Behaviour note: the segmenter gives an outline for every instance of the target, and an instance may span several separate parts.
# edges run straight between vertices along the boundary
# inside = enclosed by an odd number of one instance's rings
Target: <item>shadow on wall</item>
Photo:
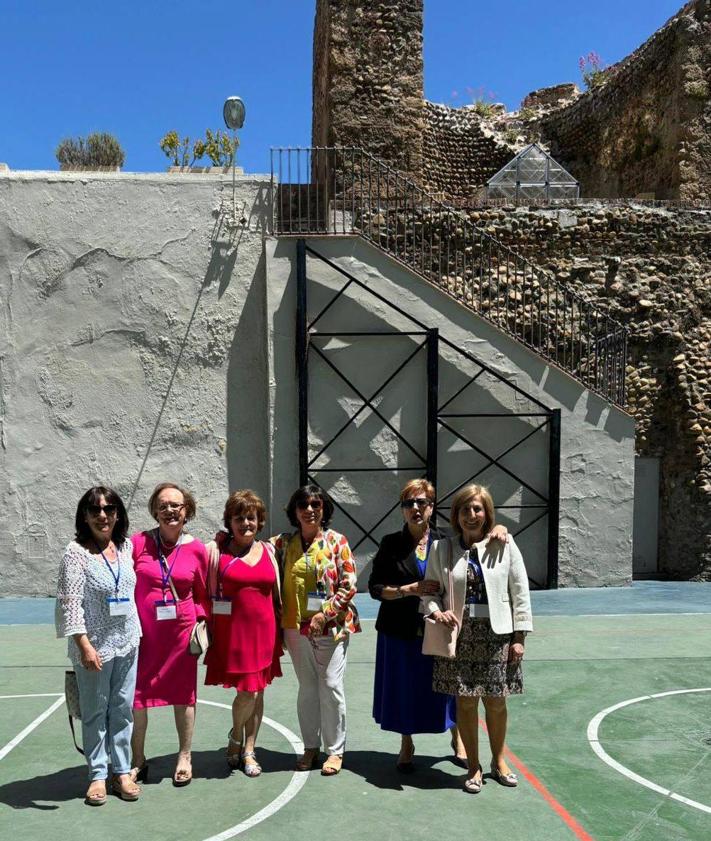
[[[237,220],[234,215],[234,209],[231,202],[223,201],[219,209],[215,214],[215,220],[210,238],[211,255],[190,316],[187,323],[170,375],[167,388],[163,398],[135,480],[128,499],[127,508],[131,508],[158,433],[166,408],[169,403],[174,382],[177,374],[205,291],[218,284],[217,295],[220,300],[232,281],[246,224],[254,218],[258,218],[258,207],[262,207],[264,200],[264,190],[260,190],[247,220],[244,215]],[[227,423],[229,427],[230,413],[229,397],[233,390],[229,385],[235,382],[235,369],[233,363],[235,352],[235,341],[233,341],[228,365],[227,382],[228,400]],[[262,253],[258,267],[253,277],[253,284],[259,286],[259,279],[264,273],[264,257]],[[240,319],[240,324],[245,321],[244,312]],[[238,354],[242,349],[241,344],[237,349]],[[250,295],[257,294],[250,288]]]
[[[265,302],[266,296],[266,259],[263,249],[258,264],[250,283],[229,351],[226,385],[226,451],[229,491],[249,487],[265,500],[269,501],[269,469],[270,429],[268,403],[269,372],[267,358],[268,328]]]
[[[322,336],[312,336],[309,365],[309,453],[313,477],[329,490],[342,508],[334,517],[334,527],[347,535],[358,561],[360,590],[364,588],[369,572],[369,561],[383,535],[403,527],[397,500],[400,488],[407,480],[426,473],[427,411],[427,359],[423,335],[385,335],[393,330],[422,331],[419,327],[353,285],[357,298],[345,292],[317,322]],[[509,416],[504,418],[448,418],[449,430],[441,426],[438,435],[439,497],[449,496],[454,489],[472,480],[489,486],[500,507],[498,517],[514,533],[522,530],[521,543],[531,576],[539,586],[545,586],[547,562],[547,532],[545,515],[533,524],[547,495],[548,435],[546,426],[535,432],[542,419]],[[447,408],[451,413],[511,413],[512,391],[505,383],[483,377],[467,385],[481,368],[450,349],[439,360],[439,406],[466,386]],[[293,423],[278,423],[274,457],[289,459],[297,470],[294,345],[294,303],[295,271],[289,278],[290,293],[285,295],[275,316],[274,331],[291,337],[291,345],[275,355],[277,421],[293,417]],[[342,276],[309,257],[307,266],[310,321],[328,305],[346,281]],[[345,336],[354,331],[376,333],[368,336]],[[366,397],[372,404],[362,408]],[[520,404],[514,411],[527,411]],[[445,522],[449,511],[442,509]],[[515,444],[530,435],[524,444]]]

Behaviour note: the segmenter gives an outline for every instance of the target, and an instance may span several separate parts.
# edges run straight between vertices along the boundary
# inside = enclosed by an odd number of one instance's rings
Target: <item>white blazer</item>
[[[533,630],[528,580],[522,556],[511,536],[506,544],[497,540],[477,542],[474,546],[482,570],[488,601],[491,627],[494,633],[503,635],[519,631],[529,631]],[[449,550],[447,538],[434,542],[428,558],[426,578],[438,581],[441,589],[438,595],[422,597],[425,616],[437,611],[453,610],[461,628],[466,597],[466,582],[467,564],[466,553],[455,536],[452,546],[452,593],[448,593],[449,577]]]

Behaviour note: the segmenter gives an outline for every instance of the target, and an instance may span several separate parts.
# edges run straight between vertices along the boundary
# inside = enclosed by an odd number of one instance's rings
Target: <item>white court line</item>
[[[236,836],[260,823],[275,813],[293,799],[306,783],[310,775],[306,772],[295,772],[285,790],[265,807],[238,824],[204,840],[207,841],[225,841]],[[294,733],[284,726],[268,717],[263,717],[263,723],[280,733],[291,745],[296,755],[303,753],[303,745],[301,741]],[[231,710],[231,705],[222,703],[198,699],[198,703]]]
[[[236,825],[206,839],[204,841],[225,841],[240,834],[262,822],[282,808],[295,797],[307,782],[310,774],[305,772],[295,772],[285,790],[265,807]],[[0,752],[0,760],[5,756],[64,702],[64,697],[62,693],[53,704],[4,747]],[[263,717],[263,723],[280,733],[290,744],[297,756],[303,752],[303,743],[293,732],[283,725],[267,717]],[[0,699],[6,699],[36,697],[57,697],[58,693],[38,693],[31,695],[3,695]],[[231,705],[206,700],[198,699],[198,703],[220,708],[231,710]]]
[[[38,726],[54,712],[60,706],[64,703],[64,695],[61,695],[48,709],[34,720],[0,750],[0,761]],[[14,697],[30,697],[32,696],[23,695]],[[14,696],[2,696],[6,698]]]
[[[643,701],[684,694],[711,692],[711,687],[702,688],[675,690],[642,696],[624,701],[607,708],[598,713],[589,723],[587,730],[587,737],[592,749],[601,760],[627,778],[658,793],[702,811],[711,814],[711,807],[680,795],[649,780],[633,772],[609,756],[600,744],[598,737],[599,726],[606,716],[615,711]]]
[[[63,693],[58,693],[37,693],[29,694],[7,695],[0,695],[0,700],[7,699],[23,698],[40,697],[63,697]]]

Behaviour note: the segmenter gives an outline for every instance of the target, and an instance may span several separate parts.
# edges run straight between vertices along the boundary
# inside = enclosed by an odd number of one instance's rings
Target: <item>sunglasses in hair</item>
[[[107,504],[102,506],[93,504],[87,505],[87,511],[90,516],[95,517],[99,516],[102,511],[108,516],[116,515],[117,511],[117,504]]]
[[[301,501],[297,503],[297,509],[304,511],[310,508],[315,511],[320,511],[323,507],[323,501],[319,499],[313,499],[305,501]]]
[[[429,499],[421,497],[411,498],[401,501],[401,507],[405,509],[411,509],[417,506],[419,508],[424,508],[429,506],[433,503]]]

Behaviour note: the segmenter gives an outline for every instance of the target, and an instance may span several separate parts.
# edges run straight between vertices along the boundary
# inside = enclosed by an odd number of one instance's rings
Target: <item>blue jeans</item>
[[[76,670],[80,701],[83,746],[89,769],[89,781],[108,779],[108,764],[111,763],[113,775],[128,773],[131,768],[130,743],[133,726],[132,710],[136,679],[137,649],[125,656],[114,658],[103,663],[101,671],[89,671],[79,665]]]

